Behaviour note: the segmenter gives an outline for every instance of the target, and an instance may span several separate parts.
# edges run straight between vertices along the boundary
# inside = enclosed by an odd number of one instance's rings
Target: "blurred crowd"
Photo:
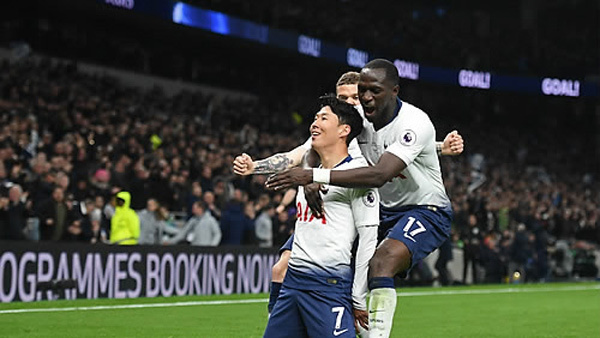
[[[139,244],[252,245],[267,247],[279,247],[293,231],[295,212],[293,204],[279,214],[274,210],[281,202],[282,195],[264,189],[265,176],[237,177],[230,171],[234,156],[245,151],[257,159],[294,148],[306,137],[308,128],[285,113],[265,108],[277,105],[263,99],[248,101],[183,92],[173,97],[165,96],[158,87],[148,92],[122,85],[116,78],[80,73],[76,64],[26,58],[17,63],[0,62],[0,180],[2,189],[0,200],[0,238],[14,240],[72,241],[100,243],[134,244],[133,238],[139,238]],[[453,91],[443,94],[422,87],[418,95],[408,90],[405,94],[419,102],[419,95],[430,96],[427,111],[440,112],[451,109],[454,113],[443,116],[433,113],[434,121],[442,121],[437,129],[440,139],[456,121],[465,138],[467,150],[463,156],[442,159],[446,187],[452,199],[455,216],[452,243],[463,250],[465,267],[471,267],[473,281],[498,282],[517,269],[526,280],[544,280],[553,276],[587,275],[592,272],[577,269],[577,253],[587,254],[600,246],[600,191],[594,166],[584,161],[590,156],[578,147],[582,140],[574,136],[568,148],[561,139],[543,137],[544,124],[538,130],[529,126],[529,135],[518,128],[510,131],[493,122],[493,116],[479,120],[455,113],[461,109],[448,103]],[[138,226],[138,233],[111,234],[115,217],[121,222]],[[483,109],[490,102],[482,101],[472,106]],[[471,120],[469,124],[460,124],[461,119]]]
[[[377,5],[360,1],[347,0],[325,1],[261,1],[257,2],[210,0],[186,0],[190,3],[275,27],[326,40],[348,47],[363,49],[376,54],[434,66],[515,72],[532,75],[550,74],[554,76],[579,77],[598,72],[598,45],[590,42],[598,40],[597,3],[589,1],[511,1],[494,4],[474,1],[428,1],[416,3],[398,1]],[[335,12],[335,19],[330,18]]]
[[[258,102],[242,102],[206,97],[199,93],[183,93],[174,97],[165,97],[158,89],[145,93],[136,89],[123,87],[116,79],[79,74],[74,64],[54,63],[46,58],[38,63],[30,59],[14,65],[5,61],[0,64],[0,105],[2,129],[0,135],[0,179],[2,183],[2,238],[24,239],[23,229],[29,217],[39,218],[39,240],[109,241],[110,219],[116,211],[117,192],[128,191],[131,197],[129,204],[132,209],[152,214],[149,218],[160,223],[156,229],[163,233],[194,216],[194,205],[221,221],[223,232],[222,244],[255,244],[253,220],[268,206],[272,206],[280,196],[266,195],[262,186],[264,176],[245,180],[232,176],[231,165],[234,155],[244,151],[260,156],[288,149],[296,145],[298,138],[292,132],[287,135],[264,133],[246,123],[261,117]],[[248,224],[247,231],[238,231],[237,222]],[[162,243],[162,236],[156,235],[154,244]]]

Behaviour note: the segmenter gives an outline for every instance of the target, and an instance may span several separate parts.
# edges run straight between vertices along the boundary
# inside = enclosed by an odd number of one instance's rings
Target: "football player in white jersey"
[[[289,265],[278,300],[271,313],[264,337],[356,337],[353,309],[366,310],[367,282],[367,272],[369,261],[375,251],[379,218],[379,198],[376,188],[347,188],[323,185],[323,217],[316,217],[307,205],[303,187],[299,187],[296,202],[298,210],[293,245]],[[310,127],[312,146],[319,156],[322,168],[335,171],[367,166],[365,158],[353,158],[348,152],[348,144],[362,129],[362,118],[353,106],[332,96],[321,98],[322,107]],[[358,236],[359,240],[353,267],[351,250]]]
[[[262,160],[253,161],[249,155],[245,154],[236,157],[234,161],[234,170],[238,175],[260,174],[271,174],[299,165],[310,148],[310,139],[302,145],[286,153],[279,153]],[[280,250],[280,258],[272,269],[272,276],[271,293],[269,303],[269,313],[276,302],[287,269],[293,240],[292,236]],[[337,98],[355,106],[360,105],[358,94],[359,73],[351,71],[343,74],[336,83],[336,92]],[[436,142],[436,148],[438,155],[453,156],[461,154],[464,146],[462,137],[456,130],[446,135],[442,142]],[[321,211],[320,199],[318,201],[318,189],[313,187],[311,195],[310,190],[306,193],[309,205],[315,215],[320,215]],[[296,189],[290,189],[286,193],[277,209],[278,213],[283,211],[288,204],[295,198]],[[355,157],[362,157],[357,144],[354,139],[350,145],[350,153]],[[368,316],[364,312],[364,317]]]
[[[378,58],[366,64],[361,71],[358,86],[359,97],[365,118],[362,132],[357,138],[361,151],[369,163],[370,167],[333,171],[326,169],[292,169],[270,178],[267,182],[267,186],[276,190],[313,182],[348,187],[379,187],[381,198],[381,213],[380,232],[385,231],[383,239],[370,263],[369,282],[371,297],[369,312],[370,337],[389,337],[397,300],[393,278],[398,273],[407,273],[412,267],[442,244],[449,237],[452,214],[450,201],[445,192],[435,142],[435,129],[427,114],[416,107],[398,98],[399,80],[397,69],[391,62]]]

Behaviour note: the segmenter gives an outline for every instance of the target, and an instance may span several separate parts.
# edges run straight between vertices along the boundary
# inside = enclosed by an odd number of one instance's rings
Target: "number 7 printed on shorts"
[[[338,336],[348,331],[348,328],[347,328],[340,330],[341,326],[341,323],[343,316],[345,308],[343,307],[334,307],[330,310],[334,313],[338,312],[337,313],[335,325],[335,327],[333,331],[333,335],[337,337]]]
[[[418,234],[426,231],[426,230],[422,223],[414,218],[415,217],[408,217],[408,221],[406,225],[403,229],[404,233],[404,237],[408,238],[414,242],[416,242],[416,241],[413,237]],[[413,225],[414,224],[416,224],[417,228],[413,230],[409,232],[409,231]]]

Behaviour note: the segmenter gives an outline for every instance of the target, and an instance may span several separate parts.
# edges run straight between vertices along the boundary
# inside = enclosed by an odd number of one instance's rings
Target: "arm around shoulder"
[[[367,167],[358,168],[347,170],[335,170],[330,172],[330,184],[335,185],[349,187],[380,187],[398,175],[406,168],[406,164],[399,158],[391,153],[385,152],[381,157],[376,165]]]

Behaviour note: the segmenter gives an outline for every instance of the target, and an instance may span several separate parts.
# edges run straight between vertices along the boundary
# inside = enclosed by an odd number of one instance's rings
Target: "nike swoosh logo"
[[[380,312],[384,312],[384,310],[372,310],[367,313],[371,314]]]
[[[348,331],[348,329],[346,329],[339,331],[335,330],[333,331],[333,335],[336,336],[338,336]]]

